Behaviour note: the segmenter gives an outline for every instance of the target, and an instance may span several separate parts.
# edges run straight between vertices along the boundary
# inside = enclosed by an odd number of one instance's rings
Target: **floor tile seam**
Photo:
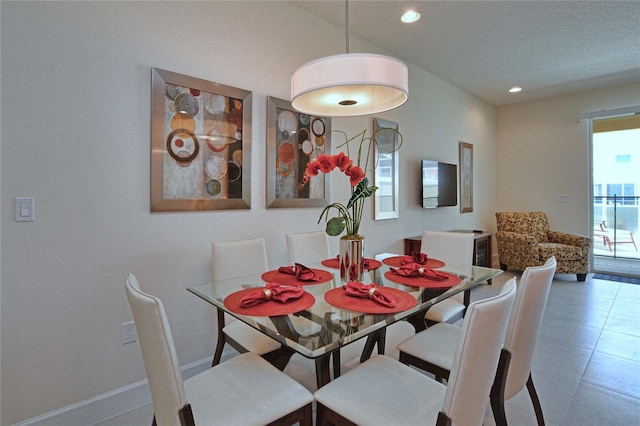
[[[543,325],[549,321],[559,321],[565,324],[571,324],[569,325],[588,327],[596,329],[604,329],[604,322],[602,326],[592,325],[588,323],[585,323],[575,320],[574,317],[560,317],[552,314],[543,318]],[[610,314],[607,313],[607,320]]]
[[[612,298],[607,300],[611,302],[610,304],[606,304],[602,303],[602,298],[596,296],[594,297],[590,297],[586,300],[584,300],[579,303],[572,303],[572,301],[576,301],[578,299],[562,300],[558,300],[558,299],[547,302],[550,309],[562,307],[572,309],[583,309],[588,308],[589,310],[602,311],[610,311],[612,307],[615,303],[616,299]],[[593,306],[594,299],[597,302],[601,302],[599,305]],[[545,309],[545,314],[547,311]]]
[[[583,383],[597,388],[602,390],[626,397],[637,401],[640,405],[640,395],[636,394],[635,395],[623,392],[620,388],[615,389],[606,386],[601,383],[595,383],[588,380],[584,379],[580,381],[581,386]],[[577,394],[578,392],[576,392],[576,396]],[[579,391],[579,387],[578,390]]]
[[[540,377],[545,376],[551,376],[554,378],[561,378],[567,380],[576,381],[579,383],[581,382],[587,369],[588,364],[586,364],[583,371],[574,375],[556,371],[551,372],[540,368],[532,367],[531,373],[533,377],[535,384],[536,376]],[[564,392],[568,395],[571,395],[573,393],[572,397],[575,396],[575,392]]]
[[[606,328],[606,322],[602,329],[603,332],[614,333],[620,334],[626,336],[633,338],[637,338],[640,339],[640,334],[634,334],[625,330],[614,329]]]
[[[589,357],[590,355],[591,357],[592,353],[595,349],[596,344],[593,345],[593,347],[583,345],[576,343],[568,343],[564,340],[560,339],[549,338],[541,339],[541,341],[543,341],[547,343],[550,343],[568,347],[572,349],[577,349],[587,351],[591,352],[590,353]]]
[[[574,343],[569,343],[564,338],[558,337],[554,335],[546,336],[541,332],[538,337],[538,340],[550,343],[558,344],[575,348],[591,351],[593,352],[602,335],[604,329],[601,327],[591,326],[587,324],[575,323],[571,323],[581,326],[587,327],[591,327],[598,330],[598,336],[593,346],[593,347],[586,346]]]
[[[527,393],[527,397],[529,402],[526,406],[518,405],[508,402],[516,399],[515,397],[509,400],[505,401],[505,405],[507,405],[512,408],[532,416],[535,418],[535,411],[528,392]],[[545,411],[545,405],[543,401],[541,401],[541,404],[544,418],[547,425],[549,424],[549,418],[548,411]],[[537,388],[538,397],[542,399],[544,394]],[[571,400],[573,401],[577,394],[577,389],[571,396]],[[563,417],[562,422],[568,413],[568,409]],[[551,424],[557,424],[559,423],[551,422]]]
[[[593,353],[594,352],[596,352],[599,354],[608,356],[616,358],[625,361],[630,362],[634,364],[638,364],[640,367],[640,358],[636,359],[630,358],[617,354],[613,354],[609,352],[605,352],[601,350],[594,349]]]
[[[507,400],[506,402],[505,400],[505,406],[509,406],[510,408],[511,409],[516,410],[522,413],[535,417],[535,412],[532,405],[530,412],[528,408],[525,408],[515,404],[508,402],[511,400]],[[507,413],[507,421],[509,417]],[[544,413],[544,406],[543,408],[543,415]],[[545,419],[546,421],[546,416]]]

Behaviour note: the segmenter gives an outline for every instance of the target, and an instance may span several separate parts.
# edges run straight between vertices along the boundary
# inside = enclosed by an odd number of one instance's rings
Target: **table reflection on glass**
[[[339,349],[362,338],[368,338],[361,361],[368,358],[377,344],[379,354],[384,352],[385,327],[400,320],[407,320],[419,331],[424,329],[424,313],[434,304],[473,287],[494,277],[503,271],[496,269],[473,266],[470,275],[448,270],[446,265],[438,270],[452,274],[460,278],[460,283],[447,289],[435,289],[405,285],[388,279],[385,275],[390,267],[383,260],[395,256],[395,254],[383,253],[371,257],[383,263],[379,268],[365,272],[363,282],[406,292],[416,299],[415,306],[398,312],[383,314],[369,314],[336,307],[325,301],[325,293],[342,286],[339,271],[325,266],[320,263],[305,266],[330,272],[333,277],[324,283],[304,285],[304,290],[313,296],[315,301],[311,306],[301,311],[286,315],[264,316],[241,315],[230,310],[224,303],[225,298],[242,290],[266,286],[261,273],[191,286],[187,290],[215,306],[219,312],[218,319],[223,318],[223,313],[229,314],[281,343],[281,352],[279,368],[283,369],[290,357],[295,353],[315,360],[318,388],[329,382],[330,378],[329,360],[333,353],[334,377],[339,376]]]

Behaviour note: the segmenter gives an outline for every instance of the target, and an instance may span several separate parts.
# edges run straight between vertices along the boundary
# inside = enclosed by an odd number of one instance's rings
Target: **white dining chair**
[[[504,402],[518,394],[526,386],[530,395],[539,425],[544,425],[544,419],[539,399],[531,375],[531,367],[535,346],[552,281],[556,268],[556,258],[550,257],[543,266],[526,268],[521,277],[516,298],[510,317],[500,362],[491,393],[491,404],[497,426],[507,425]],[[411,337],[398,345],[400,353],[400,362],[419,368],[442,378],[449,377],[456,350],[456,343],[462,331],[460,327],[442,323],[433,326]]]
[[[125,285],[126,293],[134,319],[151,394],[154,412],[153,425],[232,425],[296,424],[312,426],[312,395],[302,386],[256,354],[245,353],[183,381],[176,351],[166,311],[161,300],[142,291],[136,277],[129,272]]]
[[[407,366],[384,355],[376,356],[319,389],[314,395],[317,403],[316,412],[316,425],[323,425],[328,422],[338,425],[362,425],[367,424],[390,425],[481,425],[483,420],[502,345],[506,333],[509,314],[516,294],[515,280],[511,279],[502,289],[499,295],[471,303],[464,319],[449,380],[446,386]]]
[[[473,260],[474,234],[470,233],[454,232],[444,232],[425,230],[422,235],[421,252],[426,253],[429,257],[445,262],[445,270],[469,276],[472,270]],[[443,322],[454,323],[463,317],[470,300],[470,289],[444,300],[432,306],[425,314],[425,319],[427,326]]]
[[[262,238],[244,240],[217,242],[212,242],[212,264],[214,281],[229,279],[242,276],[266,272],[269,268],[265,240]],[[260,355],[265,355],[271,359],[275,359],[275,354],[282,348],[280,343],[248,325],[217,309],[218,329],[218,337],[212,365],[219,365],[225,344],[227,343],[240,353],[250,352]]]
[[[331,257],[329,242],[326,232],[322,231],[315,231],[313,232],[306,232],[286,235],[286,240],[288,251],[289,260],[291,264],[298,263],[304,264],[311,263],[318,263]]]

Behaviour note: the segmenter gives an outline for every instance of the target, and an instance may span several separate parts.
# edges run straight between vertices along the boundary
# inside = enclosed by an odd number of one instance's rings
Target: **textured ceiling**
[[[362,38],[404,61],[409,62],[450,83],[496,106],[640,81],[640,1],[380,1],[350,0],[349,5],[349,20],[350,34]],[[345,31],[345,3],[341,1],[290,1]],[[400,23],[400,15],[410,7],[422,13],[422,19],[412,24]],[[517,94],[507,93],[508,88],[515,85],[523,87],[523,91]]]

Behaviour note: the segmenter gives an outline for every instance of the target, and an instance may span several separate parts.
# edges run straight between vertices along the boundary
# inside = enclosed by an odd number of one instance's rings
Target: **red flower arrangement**
[[[364,171],[358,166],[354,166],[352,160],[342,152],[335,155],[322,154],[318,158],[307,165],[303,179],[303,183],[300,185],[304,186],[308,181],[310,177],[317,176],[319,172],[328,173],[337,168],[350,178],[350,183],[352,187],[357,185],[365,176]]]
[[[328,235],[335,236],[339,235],[346,230],[346,235],[358,235],[365,199],[373,194],[379,188],[375,186],[368,186],[368,180],[364,170],[360,166],[363,144],[368,141],[368,147],[365,152],[366,161],[364,165],[366,169],[372,144],[375,144],[375,134],[369,138],[365,138],[366,130],[352,138],[348,139],[345,133],[339,130],[345,137],[345,142],[338,147],[346,146],[348,153],[349,143],[355,139],[361,137],[358,151],[357,166],[348,155],[343,152],[334,155],[322,154],[315,160],[308,163],[300,185],[300,189],[308,183],[310,178],[316,176],[321,172],[326,174],[337,168],[349,178],[352,194],[346,206],[340,203],[333,203],[325,207],[321,213],[318,223],[324,216],[327,220],[326,231]],[[338,217],[328,219],[330,209],[337,209]],[[396,129],[382,128],[378,130],[387,129],[399,133]],[[401,143],[396,148],[400,147]]]

